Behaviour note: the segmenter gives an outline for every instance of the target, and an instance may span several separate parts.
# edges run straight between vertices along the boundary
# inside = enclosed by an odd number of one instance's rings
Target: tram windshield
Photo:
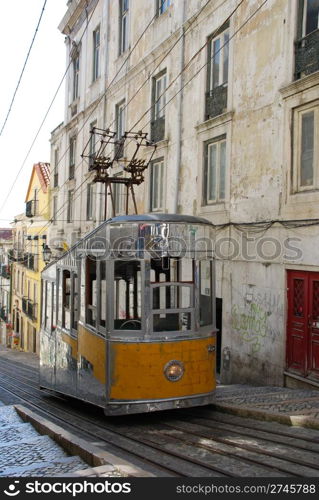
[[[153,320],[153,332],[178,331],[185,331],[193,329],[194,317],[194,260],[186,258],[176,258],[164,257],[160,259],[151,259],[151,282],[152,298]]]

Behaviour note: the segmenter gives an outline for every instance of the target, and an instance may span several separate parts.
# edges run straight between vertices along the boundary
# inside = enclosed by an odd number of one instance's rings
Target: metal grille
[[[294,279],[294,295],[293,302],[294,316],[304,317],[304,311],[303,307],[304,301],[304,280],[300,279]]]
[[[313,284],[313,319],[319,319],[319,281],[314,281]]]
[[[227,86],[223,85],[218,86],[206,93],[206,119],[212,118],[219,115],[223,113],[227,110]]]
[[[295,78],[298,79],[302,77],[313,73],[319,70],[319,29],[314,31],[305,37],[295,42]]]

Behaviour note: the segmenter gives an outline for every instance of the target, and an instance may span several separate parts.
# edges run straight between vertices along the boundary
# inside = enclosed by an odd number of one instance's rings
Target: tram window
[[[181,312],[178,313],[153,314],[153,332],[178,331],[187,331],[191,329],[191,312]]]
[[[168,286],[166,285],[153,288],[153,309],[178,309],[189,308],[193,307],[191,295],[191,286],[174,285]]]
[[[105,329],[106,323],[106,271],[106,262],[104,261],[100,261],[100,292],[99,296],[100,300],[100,326],[104,327]]]
[[[52,283],[50,282],[46,282],[46,314],[45,312],[46,317],[45,326],[47,330],[51,331],[52,323]]]
[[[62,299],[63,303],[62,322],[62,327],[67,328],[65,329],[70,329],[70,307],[71,299],[71,276],[70,271],[66,270],[64,270],[62,276]]]
[[[55,285],[56,284],[52,283],[52,329],[53,331],[56,327],[56,300]]]
[[[151,259],[151,282],[155,283],[158,282],[181,282],[194,283],[194,263],[193,259],[183,258],[174,258],[164,257],[160,259]]]
[[[141,275],[141,266],[139,261],[116,261],[114,265],[114,328],[124,330],[141,330],[141,290],[142,286]]]
[[[200,326],[204,326],[211,325],[213,322],[212,297],[212,270],[211,261],[201,261],[200,264]]]
[[[97,262],[94,256],[89,256],[86,261],[86,323],[96,328],[96,307],[97,285]]]
[[[45,329],[47,325],[47,288],[48,284],[47,281],[44,281],[43,284],[43,295],[42,299],[43,303],[43,315],[42,317],[43,319]]]
[[[73,305],[72,312],[71,325],[72,329],[76,330],[77,329],[78,309],[78,297],[79,299],[78,290],[78,279],[77,274],[73,274],[72,278],[73,284]]]
[[[62,324],[62,288],[61,271],[59,268],[57,271],[57,291],[58,297],[57,295],[58,305],[57,311],[58,315],[58,320],[59,324]]]

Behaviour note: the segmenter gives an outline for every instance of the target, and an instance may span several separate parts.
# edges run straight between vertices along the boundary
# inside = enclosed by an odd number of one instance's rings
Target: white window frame
[[[125,100],[120,101],[116,106],[115,112],[116,118],[116,138],[117,140],[121,139],[125,132],[125,117],[126,119],[125,112]]]
[[[227,172],[227,139],[226,135],[223,135],[207,142],[204,146],[205,150],[203,185],[203,205],[205,206],[225,202],[227,194],[226,195]],[[222,158],[224,158],[224,173],[223,177],[224,181],[224,195],[221,194],[221,174]],[[211,163],[213,149],[216,149],[216,156],[215,173],[213,170]],[[215,177],[214,183],[215,189],[215,196],[211,196],[211,187],[213,174]],[[222,156],[222,151],[224,148],[224,153]]]
[[[319,174],[318,170],[319,158],[319,142],[318,138],[319,130],[319,100],[293,110],[293,128],[294,132],[293,135],[294,139],[293,156],[293,191],[294,193],[298,192],[318,190],[319,188]],[[313,180],[312,184],[305,185],[301,185],[301,177],[302,133],[302,124],[303,116],[313,112],[314,116],[314,130],[313,139],[314,143],[313,152]]]
[[[74,200],[74,190],[69,190],[67,194],[68,195],[67,206],[67,221],[68,223],[72,223],[73,221],[73,216],[74,206],[73,208]]]
[[[76,136],[71,136],[69,142],[69,179],[73,179],[74,178],[75,168],[76,147]],[[74,168],[73,173],[72,177],[71,175],[71,171],[72,167]]]
[[[153,212],[160,211],[164,209],[164,159],[159,159],[152,162],[150,166],[150,211]]]
[[[72,63],[73,69],[73,73],[72,92],[72,100],[75,101],[79,96],[79,74],[80,68],[79,63],[80,65],[80,57],[78,53],[73,59]]]
[[[87,185],[87,220],[92,220],[94,219],[95,211],[95,183],[91,183]]]
[[[228,27],[221,32],[221,33],[214,37],[210,39],[208,48],[210,60],[208,66],[209,70],[208,79],[208,91],[213,91],[217,87],[222,86],[220,85],[227,86],[228,84],[229,70],[229,35],[230,31]],[[219,62],[219,66],[217,79],[214,70],[214,64],[215,58],[218,58]],[[216,57],[215,55],[215,44],[219,43],[219,49],[216,49]],[[227,64],[225,67],[225,59],[227,56]]]
[[[166,96],[167,80],[167,75],[166,71],[155,77],[153,83],[154,87],[153,94],[153,110],[154,120],[157,120],[161,118],[165,117]]]
[[[100,26],[98,26],[93,32],[93,75],[92,79],[94,83],[99,77],[100,75]]]
[[[120,25],[119,48],[119,55],[123,54],[128,49],[129,27],[129,0],[119,0],[120,6]]]
[[[159,16],[163,14],[163,13],[167,11],[167,10],[170,6],[172,2],[172,0],[157,0],[157,15]]]

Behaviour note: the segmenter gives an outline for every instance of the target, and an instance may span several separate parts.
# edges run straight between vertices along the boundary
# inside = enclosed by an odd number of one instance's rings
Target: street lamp
[[[52,251],[49,246],[45,243],[43,243],[42,248],[43,246],[42,255],[43,253],[43,258],[44,262],[49,263],[51,259],[52,255]]]

